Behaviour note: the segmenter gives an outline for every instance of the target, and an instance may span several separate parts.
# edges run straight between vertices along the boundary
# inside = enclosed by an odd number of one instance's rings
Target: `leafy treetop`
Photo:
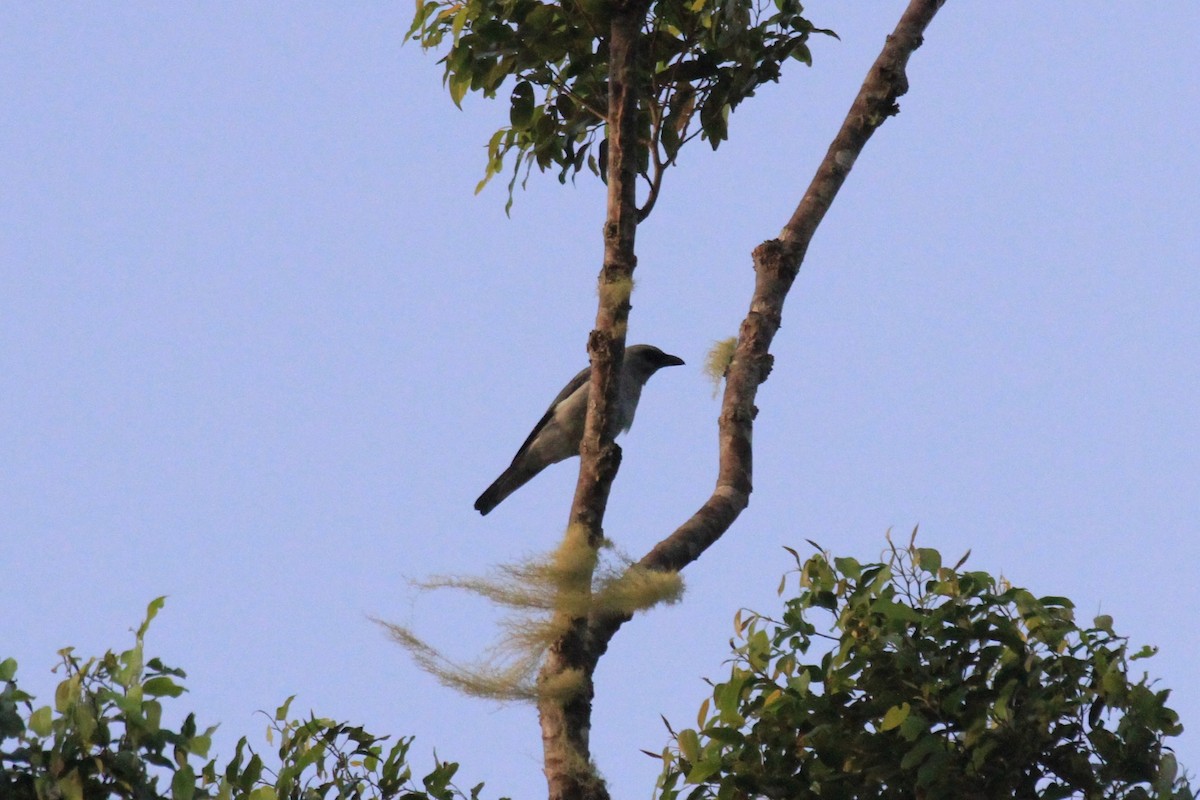
[[[400,737],[390,744],[360,727],[310,715],[307,720],[290,716],[291,697],[269,717],[268,742],[278,738],[278,759],[263,759],[242,737],[232,759],[220,766],[216,759],[206,760],[216,726],[200,730],[192,713],[177,727],[164,723],[164,701],[184,694],[183,670],[167,666],[156,658],[145,659],[144,637],[150,622],[164,603],[161,597],[149,604],[146,619],[137,630],[135,644],[127,650],[83,661],[69,648],[61,651],[63,678],[57,687],[52,705],[34,706],[34,698],[17,685],[15,659],[0,659],[0,798],[7,800],[387,800],[479,800],[482,783],[465,792],[452,783],[458,764],[441,760],[417,783],[407,759],[413,737]]]
[[[799,592],[786,603],[781,620],[738,614],[733,669],[701,706],[698,729],[681,730],[663,756],[660,800],[740,799],[950,798],[1195,798],[1165,740],[1183,732],[1177,716],[1166,704],[1169,692],[1131,674],[1131,662],[1153,654],[1151,647],[1131,652],[1106,615],[1080,626],[1066,597],[1038,596],[984,573],[944,566],[938,551],[911,545],[872,565],[819,553],[798,565]]]
[[[456,105],[471,90],[493,98],[511,77],[509,124],[495,132],[488,144],[488,165],[477,191],[503,169],[506,156],[515,151],[509,200],[524,163],[526,180],[533,164],[543,171],[556,167],[561,183],[586,167],[603,177],[606,158],[605,124],[608,119],[609,24],[616,5],[608,0],[564,0],[560,3],[518,0],[420,0],[407,37],[432,50],[450,41],[444,59],[446,84]],[[638,164],[651,189],[641,215],[649,213],[666,167],[674,163],[683,144],[699,136],[716,148],[727,136],[728,114],[765,82],[779,80],[783,63],[791,58],[810,65],[809,35],[834,33],[813,26],[797,0],[650,0],[645,6],[637,59],[640,85]]]

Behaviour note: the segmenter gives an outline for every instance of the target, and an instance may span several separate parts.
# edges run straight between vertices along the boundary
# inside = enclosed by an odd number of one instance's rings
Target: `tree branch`
[[[749,312],[741,324],[735,354],[726,372],[726,384],[719,421],[719,475],[713,494],[692,517],[640,559],[639,566],[657,570],[679,570],[691,563],[724,534],[748,504],[752,486],[752,434],[757,388],[767,379],[774,360],[768,349],[781,323],[783,305],[816,230],[861,151],[874,131],[900,108],[895,101],[909,89],[905,69],[909,56],[922,44],[924,31],[945,0],[912,0],[870,70],[834,140],[798,206],[779,237],[762,243],[752,252],[756,277]],[[626,614],[594,613],[589,621],[591,669],[607,648],[610,639],[630,617]]]
[[[610,26],[609,63],[607,210],[604,231],[604,259],[599,278],[599,301],[595,327],[587,339],[591,368],[586,422],[580,448],[580,471],[563,548],[569,552],[597,552],[604,538],[602,524],[610,489],[622,454],[614,439],[618,431],[617,403],[636,258],[634,249],[638,215],[636,202],[639,87],[637,69],[638,51],[649,0],[632,0],[615,4]],[[589,745],[594,667],[586,617],[565,609],[555,612],[564,633],[548,651],[538,678],[538,707],[542,733],[545,771],[550,800],[609,800],[607,789],[591,763]],[[567,591],[580,597],[590,592],[594,560],[591,567],[572,575]]]

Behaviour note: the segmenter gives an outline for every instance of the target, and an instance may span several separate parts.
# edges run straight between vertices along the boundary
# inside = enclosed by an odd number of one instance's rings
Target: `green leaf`
[[[916,548],[917,564],[924,570],[935,575],[940,568],[942,563],[942,559],[940,553],[936,549],[930,548]]]
[[[692,729],[685,729],[679,732],[677,738],[680,754],[688,761],[695,765],[700,759],[700,754],[701,750],[698,736],[696,731]]]
[[[744,734],[737,730],[730,727],[717,726],[713,727],[705,728],[703,732],[706,737],[715,742],[722,743],[728,745],[739,745],[743,743],[746,738]]]
[[[48,706],[43,706],[32,713],[29,718],[29,728],[39,736],[44,737],[49,736],[52,730],[52,709]]]
[[[907,741],[914,741],[920,736],[927,731],[929,726],[927,721],[918,713],[912,713],[910,712],[902,722],[899,727],[899,734]]]
[[[861,576],[861,567],[858,561],[852,558],[846,557],[834,557],[834,564],[836,569],[847,577],[856,580]]]
[[[142,684],[144,693],[152,697],[165,696],[174,697],[178,697],[184,693],[185,689],[174,682],[170,677],[162,676],[158,676],[147,680]]]
[[[173,800],[193,800],[196,789],[196,783],[194,771],[190,765],[185,763],[178,768],[172,779],[172,796]]]
[[[287,720],[291,703],[295,700],[295,695],[291,695],[276,710],[274,719],[278,722],[282,722]]]
[[[720,771],[722,764],[719,754],[703,759],[694,765],[689,771],[685,778],[686,782],[696,784],[704,782]]]
[[[896,602],[886,597],[880,597],[871,603],[870,608],[872,612],[879,613],[892,622],[912,623],[921,621],[922,617],[920,613],[908,605]]]
[[[1155,646],[1146,645],[1142,647],[1135,653],[1130,656],[1130,660],[1139,660],[1151,657],[1158,653],[1158,648]]]
[[[136,695],[140,690],[139,685],[144,669],[143,646],[139,637],[138,644],[132,648],[121,653],[118,660],[122,666],[113,670],[114,676],[119,684],[131,693]]]
[[[73,769],[68,773],[57,780],[54,785],[59,796],[65,800],[83,800],[83,781],[82,777],[77,769]]]
[[[461,102],[470,87],[472,77],[468,74],[456,73],[449,78],[449,89],[452,101],[461,109]]]
[[[880,730],[885,731],[891,730],[901,725],[908,717],[912,708],[908,702],[904,702],[899,705],[891,707],[885,714],[880,725]]]
[[[1070,797],[1074,794],[1074,790],[1067,784],[1056,783],[1052,783],[1041,789],[1038,796],[1042,800],[1061,800]]]
[[[211,735],[207,734],[194,737],[189,741],[188,746],[189,750],[201,758],[206,758],[211,747]]]
[[[699,727],[704,727],[708,720],[710,703],[710,698],[705,698],[702,702],[697,717],[697,722]]]
[[[12,681],[17,671],[17,663],[15,659],[10,657],[0,663],[0,681]]]
[[[151,622],[165,605],[166,596],[159,596],[150,602],[147,607],[145,619],[139,627],[136,635],[139,641],[143,638]]]
[[[457,44],[464,26],[467,20],[467,14],[470,7],[469,3],[464,2],[454,16],[452,24],[452,41]]]
[[[913,747],[902,757],[900,765],[902,769],[908,770],[924,762],[926,758],[944,748],[938,734],[929,734],[919,739]]]
[[[1166,752],[1163,756],[1158,769],[1158,773],[1154,781],[1154,788],[1161,796],[1171,796],[1171,790],[1175,782],[1178,772],[1178,764],[1174,755]]]
[[[156,732],[161,728],[162,706],[158,701],[153,700],[149,700],[142,703],[142,711],[144,722],[148,730],[152,733]]]
[[[55,709],[60,713],[64,713],[70,709],[74,704],[78,693],[79,685],[79,679],[77,675],[60,682],[57,686],[55,692]]]
[[[264,767],[260,756],[256,753],[251,756],[247,764],[245,769],[242,774],[242,780],[241,784],[244,788],[248,788],[261,779]]]
[[[533,120],[535,107],[533,86],[527,81],[522,81],[515,86],[511,96],[510,121],[513,128],[517,130],[525,130],[529,128]]]

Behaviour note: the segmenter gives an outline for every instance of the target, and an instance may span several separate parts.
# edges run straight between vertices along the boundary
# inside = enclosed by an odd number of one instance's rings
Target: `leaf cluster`
[[[1172,798],[1195,797],[1164,740],[1183,731],[1176,714],[1166,704],[1169,692],[1130,674],[1131,662],[1154,653],[1149,647],[1130,654],[1126,639],[1114,633],[1109,617],[1097,617],[1090,626],[1079,626],[1067,598],[1036,595],[984,573],[943,566],[939,552],[912,546],[892,549],[886,561],[866,564],[820,552],[802,563],[797,556],[799,591],[786,603],[781,620],[738,614],[732,673],[701,706],[697,729],[681,730],[664,753],[660,798],[720,798]]]
[[[514,154],[508,200],[522,171],[556,169],[561,183],[587,167],[593,174],[604,175],[607,145],[604,128],[608,115],[610,24],[615,5],[607,0],[419,0],[408,37],[430,50],[444,47],[445,83],[456,105],[472,90],[494,98],[508,84],[510,104],[509,124],[497,130],[488,143],[486,172],[476,191],[503,170],[508,154]],[[790,59],[812,64],[807,42],[811,33],[833,33],[813,26],[797,0],[656,0],[645,5],[638,47],[639,136],[637,162],[655,194],[665,168],[675,161],[683,144],[699,135],[715,148],[728,137],[728,114],[765,82],[779,81],[783,63]]]
[[[215,725],[200,731],[191,713],[176,727],[164,723],[163,698],[178,698],[184,691],[184,671],[144,657],[144,634],[163,603],[160,597],[149,606],[133,647],[118,654],[110,651],[100,658],[81,660],[70,648],[60,651],[64,678],[57,686],[53,705],[34,706],[35,698],[18,687],[14,659],[0,660],[0,797],[9,800],[315,800],[330,798],[350,800],[478,800],[482,784],[465,793],[451,783],[458,764],[437,760],[432,770],[417,783],[406,760],[413,738],[404,736],[391,743],[360,728],[313,716],[305,720],[289,717],[290,698],[277,710],[268,727],[268,742],[279,741],[278,760],[268,764],[242,737],[232,759],[222,766],[208,756]]]

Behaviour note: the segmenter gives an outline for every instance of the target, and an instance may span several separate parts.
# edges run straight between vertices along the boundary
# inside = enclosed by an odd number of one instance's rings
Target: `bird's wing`
[[[590,366],[580,371],[577,375],[573,377],[554,399],[545,413],[535,426],[514,457],[513,464],[519,461],[539,434],[554,416],[555,408],[582,387],[586,385],[590,377]]]

